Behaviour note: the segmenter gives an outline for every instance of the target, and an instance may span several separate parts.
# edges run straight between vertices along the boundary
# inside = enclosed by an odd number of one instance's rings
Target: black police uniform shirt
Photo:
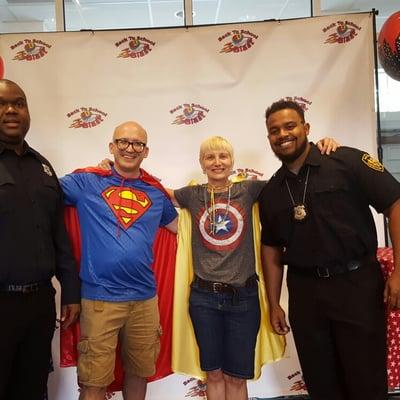
[[[0,271],[0,285],[7,285],[12,284],[21,285],[36,282],[49,281],[55,274],[60,282],[62,289],[62,304],[75,304],[80,302],[80,293],[79,280],[63,220],[63,207],[62,192],[54,171],[47,160],[25,143],[23,153],[21,156],[0,144],[0,252],[1,256]]]
[[[328,267],[375,255],[377,246],[376,229],[370,207],[371,204],[378,212],[382,212],[391,206],[400,196],[400,183],[376,161],[366,153],[350,147],[341,147],[335,152],[328,155],[321,155],[315,145],[311,143],[311,149],[298,175],[293,174],[283,165],[274,175],[267,184],[260,195],[260,217],[262,225],[262,244],[282,248],[283,263],[301,268],[320,266]],[[295,221],[293,214],[293,200],[296,205],[303,202],[304,191],[307,216],[303,221]],[[306,191],[305,188],[308,168],[309,174]],[[293,197],[292,201],[289,190]]]

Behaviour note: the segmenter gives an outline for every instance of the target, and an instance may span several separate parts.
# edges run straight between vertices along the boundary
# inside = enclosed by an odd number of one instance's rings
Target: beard
[[[274,151],[273,151],[275,155],[278,159],[284,163],[291,163],[293,162],[301,156],[306,150],[308,145],[308,141],[305,139],[301,144],[293,153],[287,154],[281,154]]]
[[[18,132],[12,132],[12,134],[9,133],[5,131],[0,130],[0,142],[6,145],[7,146],[8,145],[13,146],[21,144],[24,140],[26,133],[25,129],[22,130]]]

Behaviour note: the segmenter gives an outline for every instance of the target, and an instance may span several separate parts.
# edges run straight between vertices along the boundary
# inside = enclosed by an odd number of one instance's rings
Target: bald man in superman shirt
[[[114,379],[115,350],[119,336],[122,344],[122,356],[125,374],[123,393],[125,400],[144,400],[146,392],[146,378],[154,374],[159,348],[160,324],[154,275],[151,267],[153,260],[153,244],[157,230],[161,225],[175,233],[177,226],[177,213],[163,187],[150,175],[140,168],[142,161],[148,156],[147,133],[138,123],[130,121],[120,125],[115,129],[112,142],[108,146],[114,157],[114,165],[111,171],[100,174],[84,170],[62,177],[61,182],[67,204],[77,208],[82,234],[82,255],[81,262],[82,296],[81,337],[79,343],[78,378],[82,388],[80,400],[103,400],[108,386]]]

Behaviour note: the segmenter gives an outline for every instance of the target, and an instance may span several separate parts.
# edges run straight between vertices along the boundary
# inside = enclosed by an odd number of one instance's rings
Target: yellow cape
[[[205,380],[206,376],[205,372],[200,369],[199,352],[188,310],[190,287],[193,277],[191,231],[191,219],[188,211],[184,209],[179,211],[178,246],[176,261],[173,313],[172,360],[172,368],[174,372]],[[256,203],[253,207],[253,230],[256,264],[256,272],[259,277],[259,293],[261,312],[261,323],[256,345],[254,379],[258,379],[261,374],[261,368],[264,364],[279,360],[283,357],[286,344],[284,337],[274,333],[270,324],[268,307],[260,257],[260,226],[258,208]]]

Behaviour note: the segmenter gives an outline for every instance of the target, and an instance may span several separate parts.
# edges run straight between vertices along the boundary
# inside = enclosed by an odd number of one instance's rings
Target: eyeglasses
[[[115,139],[114,141],[116,144],[118,149],[122,151],[123,151],[127,150],[131,145],[135,152],[139,153],[143,152],[146,147],[146,143],[145,143],[138,141],[130,141],[124,138],[120,138],[122,139]]]

